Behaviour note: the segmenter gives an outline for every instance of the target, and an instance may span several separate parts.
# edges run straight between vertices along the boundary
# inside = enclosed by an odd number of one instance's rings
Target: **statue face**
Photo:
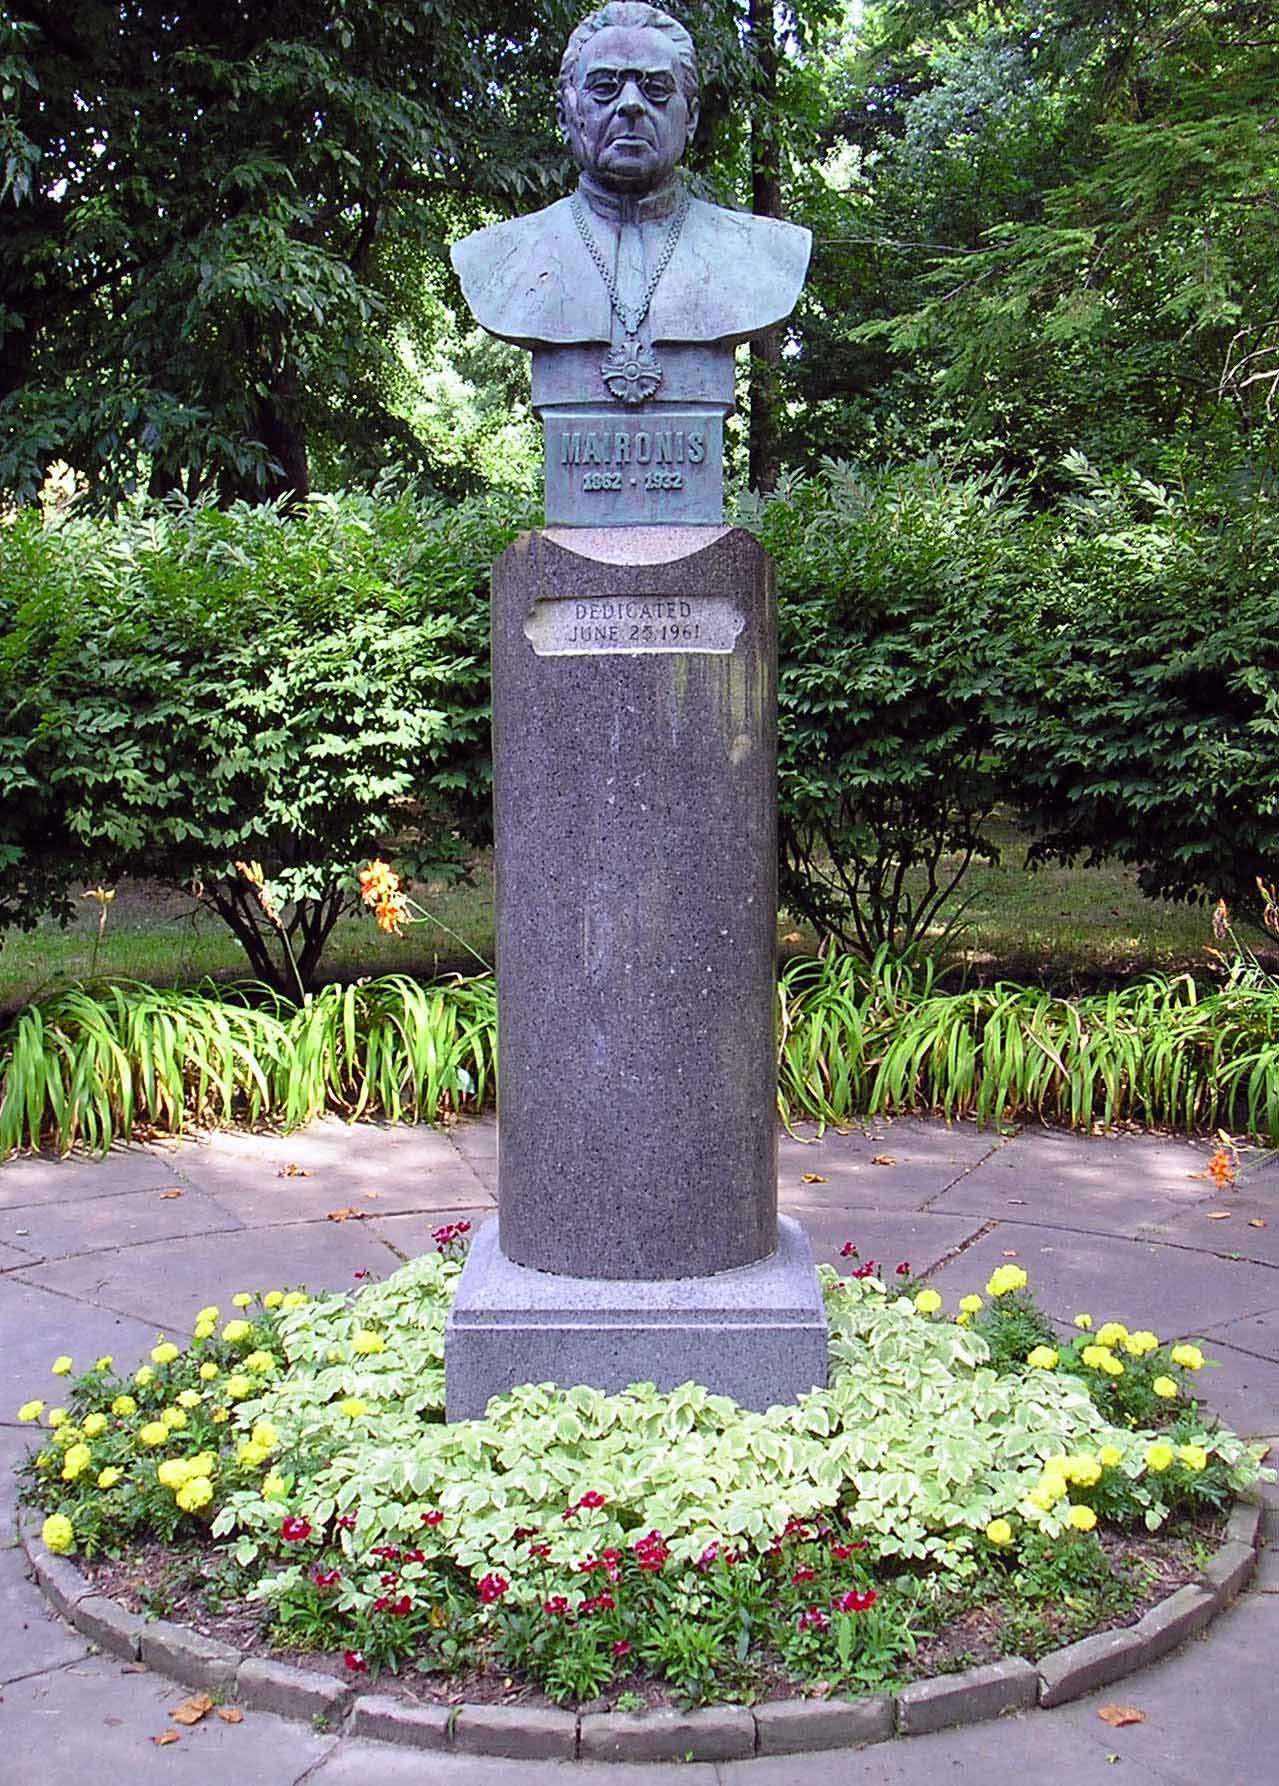
[[[610,27],[589,38],[579,58],[575,76],[559,117],[579,166],[603,185],[620,192],[643,193],[660,185],[677,165],[695,126],[697,107],[685,100],[678,57],[672,43],[662,32],[642,27]]]

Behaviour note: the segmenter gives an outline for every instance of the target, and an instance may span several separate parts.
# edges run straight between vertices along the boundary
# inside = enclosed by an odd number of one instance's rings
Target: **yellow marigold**
[[[356,1353],[363,1355],[374,1355],[386,1351],[386,1342],[382,1335],[370,1329],[360,1329],[354,1335],[353,1346]]]
[[[196,1476],[187,1481],[178,1491],[175,1498],[178,1506],[188,1512],[197,1512],[209,1504],[213,1498],[213,1486],[206,1476]]]
[[[1112,1347],[1122,1343],[1128,1338],[1128,1330],[1122,1323],[1112,1322],[1105,1323],[1096,1335],[1096,1340],[1099,1345]]]
[[[53,1441],[56,1446],[64,1450],[78,1441],[81,1436],[80,1429],[72,1423],[63,1423],[55,1433]]]
[[[242,1400],[253,1392],[253,1384],[248,1377],[240,1373],[236,1373],[227,1378],[224,1387],[225,1392],[229,1400]]]
[[[1081,1349],[1080,1357],[1083,1363],[1091,1368],[1101,1368],[1102,1359],[1109,1355],[1106,1348],[1096,1344],[1090,1344]]]
[[[94,1370],[100,1373],[105,1372],[110,1369],[114,1361],[112,1355],[104,1355],[95,1362]]]
[[[204,1320],[196,1323],[193,1332],[194,1339],[198,1342],[203,1342],[212,1338],[216,1330],[216,1321]]]
[[[1045,1345],[1038,1345],[1031,1350],[1027,1357],[1028,1366],[1036,1369],[1051,1370],[1057,1366],[1059,1356],[1057,1351],[1053,1348]]]
[[[990,1521],[985,1528],[985,1537],[993,1545],[997,1547],[1004,1547],[1013,1543],[1013,1530],[1009,1521],[1001,1517]]]
[[[192,1389],[187,1389],[180,1392],[176,1399],[179,1407],[188,1410],[192,1410],[201,1404],[204,1398],[201,1393]]]
[[[272,1290],[263,1297],[263,1306],[268,1309],[273,1309],[280,1306],[283,1301],[283,1293],[278,1290]]]
[[[137,1386],[146,1387],[154,1380],[155,1372],[152,1367],[143,1365],[134,1374],[134,1381]]]
[[[214,1474],[217,1461],[215,1454],[206,1450],[189,1459],[191,1470],[194,1475],[201,1475],[210,1477]]]
[[[996,1298],[1015,1292],[1025,1287],[1028,1281],[1027,1274],[1021,1267],[1013,1265],[1001,1265],[995,1269],[987,1283],[986,1290],[988,1296]]]
[[[249,1354],[244,1360],[244,1367],[258,1375],[267,1375],[275,1369],[276,1360],[273,1354],[268,1351],[259,1349]]]
[[[69,1374],[72,1368],[72,1358],[68,1355],[60,1355],[52,1362],[51,1371],[55,1376],[63,1376]]]
[[[1099,1463],[1105,1468],[1114,1468],[1120,1465],[1122,1461],[1122,1454],[1118,1448],[1110,1443],[1101,1447],[1097,1455]]]
[[[914,1307],[921,1314],[927,1316],[935,1313],[942,1308],[942,1298],[936,1290],[930,1289],[923,1289],[914,1298]]]
[[[121,1394],[114,1399],[111,1404],[111,1412],[120,1417],[128,1417],[137,1412],[138,1404],[133,1396],[126,1394]]]
[[[1168,1469],[1174,1461],[1174,1453],[1172,1447],[1162,1442],[1156,1442],[1147,1449],[1145,1461],[1148,1469],[1159,1474]]]
[[[253,1297],[252,1293],[244,1292],[234,1294],[231,1300],[234,1307],[243,1309],[249,1307],[253,1301]]]
[[[1111,1352],[1103,1348],[1103,1355],[1099,1365],[1100,1370],[1105,1374],[1115,1377],[1125,1374],[1125,1365]]]
[[[55,1554],[67,1554],[73,1550],[75,1542],[74,1528],[66,1515],[54,1514],[46,1517],[41,1530],[41,1538],[47,1549]]]
[[[1069,1455],[1065,1461],[1063,1472],[1069,1482],[1085,1487],[1094,1486],[1100,1479],[1103,1470],[1099,1459],[1087,1453]]]
[[[228,1420],[229,1416],[227,1408],[217,1408],[212,1413],[210,1417],[213,1423],[219,1424],[224,1423]]]
[[[218,1305],[209,1305],[197,1312],[195,1319],[197,1323],[216,1322],[220,1315],[220,1309]]]
[[[237,1450],[237,1461],[245,1467],[251,1469],[258,1469],[268,1460],[270,1448],[249,1440],[241,1443]]]
[[[262,1447],[269,1451],[275,1449],[279,1443],[279,1433],[277,1428],[271,1423],[267,1421],[259,1421],[253,1426],[251,1435],[253,1443]]]
[[[72,1445],[65,1454],[61,1475],[63,1480],[72,1481],[88,1468],[92,1460],[91,1447],[81,1442]]]
[[[56,1407],[49,1410],[48,1417],[48,1423],[50,1427],[55,1429],[64,1425],[68,1418],[67,1409]]]
[[[339,1409],[343,1414],[352,1419],[358,1418],[368,1411],[366,1402],[357,1397],[349,1397],[342,1400],[339,1404]]]
[[[300,1307],[306,1304],[309,1299],[305,1292],[297,1290],[286,1293],[282,1298],[282,1306],[286,1308]]]
[[[1084,1313],[1079,1313],[1074,1318],[1074,1325],[1081,1330],[1088,1331],[1092,1329],[1093,1325],[1093,1320],[1090,1314]]]
[[[1179,1393],[1178,1387],[1175,1381],[1167,1376],[1159,1376],[1153,1380],[1151,1387],[1155,1394],[1164,1399],[1175,1399]]]
[[[198,1374],[201,1380],[207,1382],[213,1381],[219,1375],[219,1368],[217,1364],[211,1361],[206,1361],[200,1365]]]
[[[140,1443],[149,1447],[157,1447],[166,1443],[170,1436],[170,1428],[162,1421],[153,1421],[145,1424],[139,1429],[138,1438]]]
[[[180,1355],[180,1348],[172,1342],[164,1341],[152,1348],[150,1355],[153,1362],[157,1365],[163,1366],[174,1362]]]
[[[1177,1447],[1177,1458],[1185,1467],[1193,1471],[1202,1470],[1208,1463],[1208,1454],[1205,1448],[1195,1443],[1186,1443]]]
[[[97,1487],[102,1490],[110,1490],[121,1478],[123,1471],[118,1466],[108,1466],[100,1471],[96,1479]]]
[[[157,1468],[157,1478],[161,1485],[171,1490],[175,1491],[184,1484],[192,1473],[191,1464],[187,1459],[174,1459],[164,1460]]]
[[[974,1293],[961,1297],[959,1304],[959,1310],[970,1315],[979,1312],[984,1305],[983,1297]]]
[[[285,1478],[277,1472],[271,1471],[262,1479],[261,1491],[264,1498],[270,1500],[283,1498],[286,1492]]]
[[[1093,1530],[1097,1523],[1097,1515],[1091,1507],[1081,1504],[1076,1504],[1071,1506],[1067,1514],[1067,1523],[1076,1530],[1086,1532]]]
[[[40,1399],[35,1399],[26,1401],[18,1410],[17,1417],[21,1423],[31,1423],[38,1420],[45,1407],[44,1401]]]
[[[1158,1337],[1150,1330],[1139,1330],[1128,1334],[1122,1343],[1124,1348],[1131,1356],[1139,1358],[1158,1349],[1159,1343]]]
[[[972,1318],[970,1312],[962,1310],[955,1315],[955,1324],[964,1327],[970,1324]]]
[[[182,1431],[188,1424],[188,1418],[186,1413],[183,1409],[176,1407],[168,1407],[161,1412],[160,1419],[171,1431]]]
[[[1203,1367],[1204,1359],[1201,1349],[1191,1344],[1180,1344],[1172,1348],[1171,1359],[1173,1363],[1195,1373]]]
[[[224,1342],[231,1344],[241,1343],[250,1336],[252,1329],[250,1323],[241,1319],[236,1319],[229,1322],[223,1327],[221,1337]]]
[[[86,1438],[92,1439],[101,1435],[106,1429],[108,1424],[106,1415],[99,1411],[95,1411],[86,1416],[82,1423],[82,1430]]]

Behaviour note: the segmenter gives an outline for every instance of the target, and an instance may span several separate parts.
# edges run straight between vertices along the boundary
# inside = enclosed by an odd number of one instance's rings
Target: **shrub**
[[[495,501],[445,509],[388,492],[315,499],[299,511],[138,506],[109,521],[69,515],[48,526],[28,512],[0,532],[0,694],[7,717],[0,744],[0,923],[31,924],[43,909],[67,911],[71,883],[130,874],[193,891],[232,927],[258,977],[293,995],[316,974],[326,936],[355,893],[353,867],[394,834],[397,860],[411,875],[459,868],[466,840],[488,825],[487,566],[516,529],[515,507]]]

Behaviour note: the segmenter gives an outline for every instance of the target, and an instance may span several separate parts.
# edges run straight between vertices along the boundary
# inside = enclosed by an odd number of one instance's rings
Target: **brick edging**
[[[1104,1632],[1045,1654],[1034,1664],[1018,1657],[911,1684],[894,1694],[871,1695],[854,1701],[794,1699],[747,1708],[722,1704],[687,1712],[583,1713],[521,1706],[417,1704],[257,1656],[165,1620],[146,1620],[97,1593],[74,1565],[48,1552],[31,1531],[21,1539],[38,1584],[56,1610],[104,1652],[147,1665],[186,1686],[215,1689],[243,1705],[305,1720],[326,1719],[331,1728],[419,1749],[523,1759],[638,1762],[713,1761],[854,1747],[976,1722],[1031,1707],[1051,1708],[1129,1675],[1197,1634],[1238,1595],[1256,1565],[1263,1516],[1260,1503],[1240,1500],[1231,1512],[1225,1538],[1196,1583],[1181,1587],[1150,1609],[1134,1626]]]

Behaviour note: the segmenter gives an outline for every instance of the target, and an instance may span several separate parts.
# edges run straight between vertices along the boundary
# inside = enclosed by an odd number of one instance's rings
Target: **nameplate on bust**
[[[564,597],[537,600],[524,623],[524,632],[537,656],[619,653],[681,652],[730,653],[745,622],[733,601],[723,597],[691,594],[686,596]]]
[[[660,404],[633,412],[614,404],[544,411],[547,525],[585,526],[672,525],[718,524],[723,514],[723,415],[715,410]]]

